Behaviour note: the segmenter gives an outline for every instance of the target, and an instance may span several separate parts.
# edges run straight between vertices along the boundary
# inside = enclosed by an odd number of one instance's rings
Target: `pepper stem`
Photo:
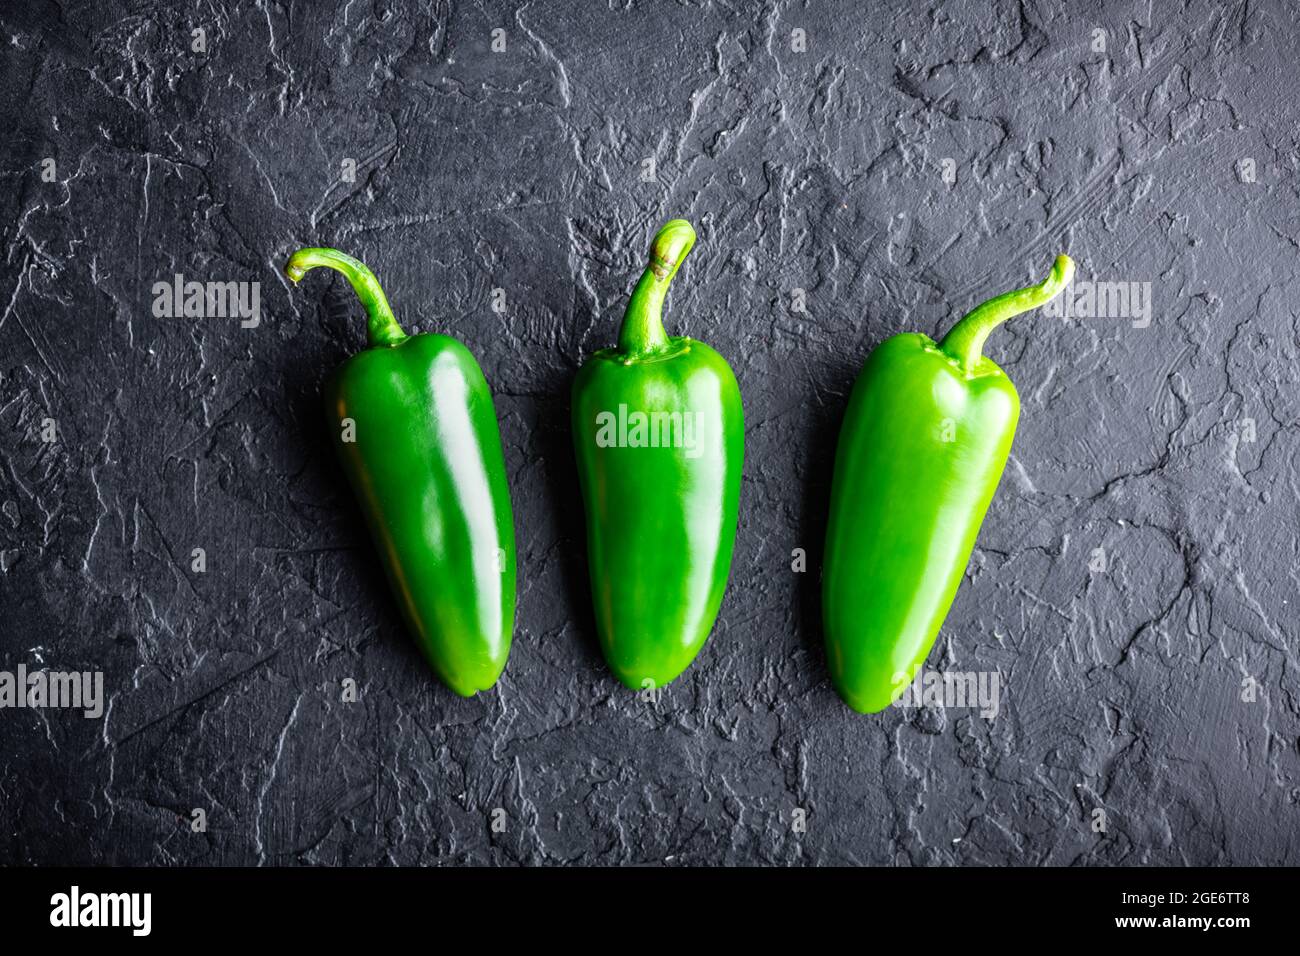
[[[660,350],[669,343],[662,321],[662,309],[671,281],[695,242],[696,233],[688,221],[675,218],[662,226],[652,240],[648,264],[630,297],[619,336],[619,349],[625,353],[640,354]]]
[[[362,262],[340,251],[328,248],[304,248],[293,254],[285,268],[285,274],[297,284],[309,270],[322,266],[330,268],[344,275],[352,286],[368,316],[368,342],[370,347],[397,345],[408,337],[396,320],[378,280]]]
[[[1060,293],[1073,277],[1075,263],[1063,253],[1056,258],[1050,275],[1039,284],[1001,294],[979,305],[957,322],[940,343],[940,348],[961,364],[964,373],[972,374],[981,359],[984,343],[992,330],[1011,317],[1044,305]]]

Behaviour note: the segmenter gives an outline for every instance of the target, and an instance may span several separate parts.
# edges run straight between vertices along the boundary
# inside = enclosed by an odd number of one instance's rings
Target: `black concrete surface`
[[[102,672],[104,715],[31,708],[0,710],[0,862],[125,864],[1300,864],[1300,676],[1296,657],[1300,567],[1300,7],[1290,2],[705,3],[15,2],[0,7],[0,230],[0,670]],[[1022,316],[997,333],[987,350],[1020,387],[1024,412],[1010,463],[930,667],[1000,677],[997,716],[937,705],[858,717],[834,696],[820,643],[819,570],[835,435],[855,373],[872,346],[899,330],[939,334],[980,299],[1043,276],[1060,250],[1077,259],[1080,281],[1149,289],[1149,316]],[[603,666],[594,636],[568,415],[571,379],[586,354],[610,344],[654,227],[680,215],[701,237],[668,302],[669,331],[706,340],[732,362],[745,397],[747,444],[737,554],[721,617],[697,663],[654,704],[620,688]],[[496,394],[520,541],[519,617],[510,663],[497,689],[463,701],[436,683],[405,634],[325,435],[318,394],[325,374],[364,341],[362,315],[345,283],[315,274],[294,290],[278,270],[297,246],[339,246],[371,264],[407,326],[457,335],[475,352]],[[152,287],[179,274],[188,280],[260,283],[260,321],[154,316]]]

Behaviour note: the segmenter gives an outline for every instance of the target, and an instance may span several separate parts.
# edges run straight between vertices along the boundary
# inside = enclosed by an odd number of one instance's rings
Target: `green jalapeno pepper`
[[[833,478],[823,583],[824,624],[829,668],[836,689],[852,709],[866,714],[883,710],[905,690],[926,658],[953,601],[986,512],[1007,461],[1019,414],[1019,398],[1012,381],[981,351],[990,330],[1015,315],[1045,304],[1070,283],[1074,263],[1062,254],[1044,283],[994,297],[969,313],[937,344],[923,334],[905,333],[888,338],[870,354],[854,386],[841,430]]]
[[[724,358],[700,341],[666,335],[660,315],[671,280],[695,241],[694,229],[684,220],[673,220],[661,228],[652,241],[648,265],[629,300],[617,347],[596,352],[581,368],[573,388],[572,417],[579,478],[586,509],[591,587],[600,642],[609,667],[620,681],[630,688],[661,687],[680,675],[697,655],[714,624],[726,586],[735,538],[743,453],[743,420],[739,385]]]
[[[294,253],[285,272],[296,283],[309,270],[322,265],[342,273],[351,284],[368,314],[368,348],[346,360],[330,378],[323,393],[332,436],[410,630],[435,673],[456,693],[465,697],[493,686],[504,668],[511,644],[516,600],[516,557],[512,514],[498,425],[490,389],[473,355],[455,338],[434,334],[407,335],[397,323],[379,283],[363,263],[336,250],[311,248]]]

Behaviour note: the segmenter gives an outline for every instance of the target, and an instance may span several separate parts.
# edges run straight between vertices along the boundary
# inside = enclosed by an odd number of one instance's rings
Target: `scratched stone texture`
[[[0,230],[0,669],[102,670],[109,700],[99,721],[60,710],[0,710],[0,862],[30,864],[1300,864],[1300,513],[1300,6],[1294,3],[829,3],[13,2],[0,8]],[[997,332],[988,350],[1019,386],[1024,410],[1012,457],[930,666],[1001,674],[998,716],[934,707],[856,716],[832,692],[820,640],[819,573],[835,438],[853,378],[871,347],[897,331],[941,332],[980,299],[1038,278],[1067,249],[1085,281],[1151,283],[1152,319],[1023,316]],[[611,343],[654,228],[683,215],[701,235],[668,303],[669,330],[708,341],[732,362],[745,397],[747,446],[737,551],[720,620],[696,664],[653,705],[620,688],[603,667],[594,636],[568,414],[571,382],[584,356]],[[317,273],[293,290],[278,270],[299,245],[339,246],[371,264],[407,325],[457,335],[476,353],[496,394],[520,545],[519,613],[510,663],[497,689],[462,701],[434,681],[405,634],[327,440],[318,395],[325,374],[363,343],[361,312],[344,282]],[[180,272],[186,279],[261,282],[261,322],[153,317],[151,286]]]

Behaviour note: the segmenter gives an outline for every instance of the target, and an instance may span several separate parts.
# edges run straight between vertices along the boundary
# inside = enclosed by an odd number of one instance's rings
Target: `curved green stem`
[[[656,234],[651,245],[648,264],[629,300],[619,337],[619,349],[630,354],[641,354],[660,350],[668,344],[668,337],[662,324],[662,309],[671,281],[695,242],[696,234],[689,222],[681,219],[668,221]]]
[[[299,282],[308,270],[321,266],[331,268],[345,276],[352,286],[368,316],[368,342],[371,347],[397,345],[408,337],[396,320],[378,280],[361,261],[337,250],[326,248],[304,248],[293,254],[285,268],[286,275],[295,283]]]
[[[1044,305],[1060,293],[1073,277],[1074,263],[1067,255],[1062,254],[1056,258],[1050,275],[1040,284],[1002,294],[982,303],[957,322],[940,343],[940,348],[959,362],[966,374],[972,373],[982,357],[983,346],[991,331],[1011,317]]]

